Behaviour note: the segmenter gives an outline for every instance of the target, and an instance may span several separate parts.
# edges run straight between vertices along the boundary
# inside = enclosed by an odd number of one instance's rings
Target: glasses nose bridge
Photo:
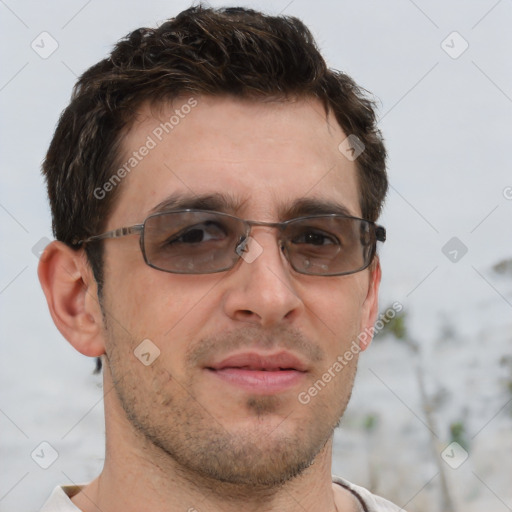
[[[264,227],[277,229],[281,233],[286,226],[286,222],[273,222],[250,220],[243,220],[245,232],[242,238],[240,238],[236,251],[239,255],[246,250],[246,245],[248,241],[249,237],[252,237],[252,233],[253,227]],[[280,249],[284,249],[284,243],[280,236],[278,236],[276,241]]]
[[[280,222],[270,222],[264,221],[248,220],[243,221],[252,229],[253,226],[261,226],[266,227],[277,228],[282,230],[284,223]]]
[[[249,220],[245,220],[244,223],[246,227],[247,236],[252,236],[253,227],[265,227],[277,229],[280,235],[286,227],[286,222],[271,222],[263,221]],[[281,239],[279,235],[277,242],[281,242]]]

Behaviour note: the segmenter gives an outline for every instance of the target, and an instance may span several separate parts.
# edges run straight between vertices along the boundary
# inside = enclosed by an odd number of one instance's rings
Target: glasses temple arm
[[[133,234],[140,234],[143,229],[144,224],[134,225],[135,226],[124,227],[113,230],[97,235],[92,236],[76,243],[79,245],[90,242],[104,239],[117,238],[127,236]]]

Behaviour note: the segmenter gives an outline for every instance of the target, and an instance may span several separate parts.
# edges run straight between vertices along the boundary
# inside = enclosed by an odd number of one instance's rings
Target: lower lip
[[[213,370],[209,369],[210,373],[227,382],[243,388],[254,393],[266,394],[270,394],[284,391],[301,383],[305,375],[305,372],[294,370],[266,371],[250,370],[238,368],[226,368],[219,370]]]

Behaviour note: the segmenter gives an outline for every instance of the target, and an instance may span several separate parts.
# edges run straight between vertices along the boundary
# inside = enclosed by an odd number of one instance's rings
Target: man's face
[[[349,400],[358,358],[354,357],[305,405],[297,397],[309,388],[346,352],[362,330],[372,324],[372,309],[376,303],[369,270],[346,276],[322,277],[298,274],[290,267],[278,245],[278,229],[258,226],[250,234],[263,250],[252,262],[241,259],[231,271],[204,275],[180,275],[155,270],[144,263],[137,235],[105,241],[105,277],[104,298],[107,369],[113,379],[121,409],[137,432],[180,464],[198,474],[234,483],[272,485],[289,479],[311,464],[330,438]],[[196,202],[201,196],[224,196],[233,206],[222,211],[247,219],[274,222],[288,219],[292,208],[305,199],[334,203],[361,217],[355,165],[340,153],[337,146],[347,137],[331,116],[327,119],[322,106],[315,101],[257,103],[230,99],[197,97],[197,107],[181,109],[188,97],[156,111],[145,107],[123,142],[122,163],[152,138],[156,144],[125,178],[107,230],[139,223],[158,205],[176,194],[188,197],[187,206],[212,204]],[[152,365],[146,366],[133,354],[137,346],[148,338],[161,352]],[[161,122],[168,121],[178,108],[182,116],[169,134],[157,130]]]

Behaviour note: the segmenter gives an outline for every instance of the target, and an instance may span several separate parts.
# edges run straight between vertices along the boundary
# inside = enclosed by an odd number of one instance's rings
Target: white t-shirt
[[[333,476],[333,482],[343,487],[351,492],[356,498],[359,504],[359,512],[407,512],[401,508],[387,500],[379,496],[373,494],[365,488],[356,485],[340,477]],[[80,509],[73,504],[70,498],[77,494],[84,486],[73,486],[59,486],[55,488],[50,497],[42,507],[40,512],[80,512]]]

